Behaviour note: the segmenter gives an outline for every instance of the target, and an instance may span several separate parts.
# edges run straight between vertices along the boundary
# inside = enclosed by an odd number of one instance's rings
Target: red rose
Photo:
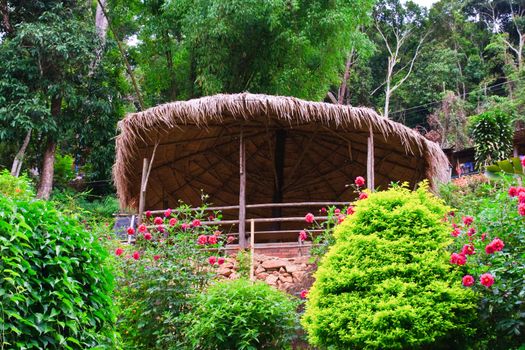
[[[455,216],[455,212],[454,211],[450,211],[448,214],[449,216],[454,217]]]
[[[176,225],[177,221],[177,219],[175,218],[171,218],[169,221],[169,225],[173,227],[174,226]]]
[[[363,177],[359,176],[355,178],[354,182],[356,186],[361,187],[365,185],[365,179]]]
[[[129,227],[127,230],[128,235],[132,235],[136,232],[135,231],[133,227]]]
[[[181,225],[181,229],[183,230],[187,230],[188,229],[190,225],[186,223],[184,223]]]
[[[450,262],[452,264],[461,265],[465,265],[466,261],[466,259],[465,255],[456,253],[452,253],[451,255]]]
[[[344,215],[340,215],[338,218],[338,224],[340,224],[344,221],[345,217]]]
[[[203,245],[207,244],[208,240],[208,237],[205,235],[200,235],[197,242],[199,245]]]
[[[324,207],[323,206],[320,210],[320,211],[322,214],[326,214],[327,213],[327,209]]]
[[[208,261],[210,265],[214,265],[216,262],[216,257],[214,256],[210,256],[208,260]]]
[[[124,251],[123,249],[119,247],[119,249],[118,247],[115,251],[115,255],[117,256],[121,256],[122,255]]]
[[[520,203],[518,206],[518,212],[520,216],[525,216],[525,203]]]
[[[518,202],[523,204],[524,202],[525,204],[525,192],[520,192],[518,195]]]
[[[143,236],[145,240],[151,240],[152,238],[152,237],[151,233],[147,232],[143,234]]]
[[[465,216],[462,218],[464,223],[466,226],[470,226],[472,224],[473,220],[474,219],[470,216]]]
[[[154,261],[158,261],[160,259],[160,255],[154,255],[153,257]]]
[[[481,236],[481,240],[484,241],[485,241],[486,237],[487,234],[485,233],[484,232]]]
[[[144,233],[147,231],[147,228],[145,224],[140,224],[138,228],[139,232]]]
[[[299,234],[299,238],[302,242],[303,241],[307,239],[307,235],[306,231],[302,230],[302,232],[301,230]]]
[[[157,231],[161,233],[162,233],[166,230],[164,230],[164,226],[162,225],[158,225],[157,227]]]
[[[346,214],[349,215],[353,215],[355,212],[354,208],[351,206],[349,206],[346,211]]]
[[[469,237],[473,236],[476,232],[476,230],[475,229],[471,227],[471,228],[468,229],[467,233]]]
[[[209,235],[211,236],[208,236],[208,243],[211,244],[217,244],[217,236],[213,235]]]
[[[214,215],[210,215],[208,218],[209,222],[210,221],[216,220],[215,219]]]
[[[219,257],[217,260],[217,264],[220,265],[222,265],[225,261],[224,257]]]
[[[359,194],[359,200],[363,200],[368,198],[368,195],[365,193],[363,192]]]
[[[465,275],[462,280],[462,282],[463,286],[468,287],[469,287],[475,284],[473,283],[475,282],[473,276],[469,275]]]
[[[306,299],[308,295],[308,290],[304,290],[304,288],[300,293],[300,298],[302,299]]]
[[[516,187],[512,186],[511,186],[508,191],[508,193],[510,197],[514,197],[517,196],[518,193],[518,189]]]
[[[193,219],[192,226],[195,227],[200,227],[201,225],[201,221],[197,219],[195,219],[194,221]]]
[[[480,283],[484,286],[488,288],[494,284],[494,277],[489,273],[485,273],[480,276]]]
[[[164,216],[166,217],[170,217],[172,212],[173,211],[169,208],[164,212]]]
[[[230,235],[230,236],[227,237],[227,243],[230,244],[235,241],[235,237]]]
[[[315,218],[313,214],[311,213],[307,213],[305,217],[305,221],[310,224],[312,224],[314,222]]]
[[[457,237],[460,235],[461,231],[457,228],[455,228],[451,233],[452,236]]]
[[[496,251],[501,251],[504,247],[505,246],[503,241],[501,240],[502,239],[496,238],[490,243],[493,247],[495,252]]]
[[[521,160],[521,163],[524,168],[525,166],[525,158],[524,156]]]
[[[163,219],[160,217],[155,217],[154,222],[155,225],[161,225],[163,223]]]
[[[152,214],[150,210],[149,210],[147,211],[146,212],[146,217],[149,218],[153,215]]]
[[[494,247],[491,242],[490,244],[488,244],[485,248],[486,253],[489,254],[493,254],[495,252]]]
[[[475,253],[475,249],[473,245],[471,244],[465,244],[462,249],[461,254],[466,255],[473,255]]]
[[[135,251],[132,256],[134,258],[132,259],[139,260],[140,256],[139,252],[137,251]]]

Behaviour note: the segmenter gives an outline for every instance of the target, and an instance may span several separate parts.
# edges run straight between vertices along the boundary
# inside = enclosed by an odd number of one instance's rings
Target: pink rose
[[[150,210],[149,210],[147,211],[146,212],[146,217],[149,218],[153,215],[152,214]]]
[[[468,287],[474,285],[474,280],[473,276],[469,275],[465,275],[462,280],[462,282],[463,286]]]
[[[525,192],[520,192],[518,195],[518,202],[522,204],[525,203]]]
[[[172,213],[172,211],[169,207],[166,211],[165,209],[164,216],[166,217],[170,217]]]
[[[227,237],[227,243],[230,244],[235,241],[235,237],[230,235],[230,236]]]
[[[201,221],[197,219],[195,219],[194,221],[193,219],[192,226],[195,227],[200,227],[201,225]]]
[[[488,288],[494,284],[494,277],[489,273],[485,273],[480,276],[480,283],[484,286]]]
[[[501,239],[497,238],[495,238],[490,244],[494,247],[494,251],[501,251],[504,247],[505,246],[503,241]]]
[[[143,234],[143,236],[145,240],[151,240],[152,238],[152,237],[151,233],[147,232]]]
[[[472,227],[468,229],[467,233],[469,237],[473,236],[476,232],[476,230]]]
[[[363,177],[359,176],[355,178],[354,182],[356,186],[361,187],[365,185],[365,179]]]
[[[320,210],[320,211],[322,214],[326,214],[327,213],[327,209],[324,207],[323,206]]]
[[[307,235],[306,231],[302,230],[301,232],[300,230],[299,237],[299,238],[301,241],[305,241],[307,239]]]
[[[469,216],[465,216],[462,218],[464,223],[466,226],[470,226],[471,225],[473,221],[473,217]]]
[[[160,259],[160,255],[154,255],[153,257],[154,261],[158,261]]]
[[[118,247],[115,251],[115,255],[117,256],[121,256],[122,255],[124,251],[123,249],[119,247],[119,249]]]
[[[518,193],[518,189],[516,187],[512,186],[511,186],[508,191],[509,196],[512,197],[516,197]]]
[[[473,255],[475,253],[475,249],[473,245],[471,244],[465,244],[462,249],[461,254],[466,255]]]
[[[220,265],[222,265],[225,261],[224,257],[219,257],[217,260],[217,264]]]
[[[169,221],[169,225],[172,227],[176,225],[177,221],[177,219],[175,218],[171,218]]]
[[[311,213],[307,213],[305,217],[305,221],[310,224],[312,224],[314,222],[315,218],[313,214]]]
[[[349,215],[353,215],[355,212],[354,208],[351,206],[349,206],[346,211],[346,214]]]
[[[147,231],[147,228],[145,224],[140,224],[138,228],[139,232],[144,233]]]
[[[481,236],[481,240],[484,241],[485,241],[487,234],[485,233],[484,232]]]
[[[308,295],[308,290],[303,289],[300,293],[300,298],[302,299],[306,299]]]
[[[460,235],[461,231],[457,228],[455,228],[451,233],[452,236],[454,237],[458,237]]]
[[[367,194],[363,192],[359,194],[359,200],[363,200],[368,198],[368,194]]]
[[[213,235],[209,235],[211,236],[208,236],[208,243],[211,244],[217,244],[218,240],[217,242],[217,236]]]
[[[187,230],[189,228],[189,224],[185,223],[184,222],[181,226],[182,231],[183,230]]]
[[[161,225],[163,223],[163,219],[160,217],[155,217],[154,222],[155,225]]]
[[[520,216],[525,216],[525,203],[520,203],[518,206],[518,212]]]
[[[205,235],[200,235],[198,238],[197,244],[198,243],[200,245],[204,245],[208,243],[208,237]]]
[[[214,265],[216,262],[216,257],[214,256],[210,256],[208,260],[208,261],[210,265]]]
[[[138,260],[139,260],[140,256],[139,252],[137,251],[135,251],[132,255],[133,259]]]

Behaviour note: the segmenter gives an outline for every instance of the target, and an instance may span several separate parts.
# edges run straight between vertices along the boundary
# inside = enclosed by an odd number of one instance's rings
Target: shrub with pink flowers
[[[493,349],[509,349],[516,348],[525,343],[525,218],[520,211],[520,207],[525,201],[525,197],[521,193],[525,194],[525,188],[518,185],[512,179],[482,184],[466,189],[460,189],[453,185],[444,186],[441,191],[450,203],[461,210],[447,214],[447,219],[454,241],[450,248],[452,255],[462,256],[465,263],[457,264],[457,260],[451,259],[452,264],[456,263],[455,269],[461,273],[463,286],[477,292],[481,297],[479,308],[479,340],[481,347]]]
[[[113,250],[120,273],[118,277],[117,300],[120,311],[118,326],[125,347],[133,349],[151,349],[184,348],[186,341],[184,334],[185,316],[193,307],[193,299],[203,291],[216,275],[216,270],[224,261],[224,251],[220,250],[227,238],[215,225],[202,225],[206,218],[207,213],[203,208],[196,211],[190,210],[189,206],[183,205],[178,208],[166,210],[162,213],[146,215],[146,220],[131,234],[136,241],[134,245],[128,245],[113,243]],[[220,217],[220,213],[214,213],[216,217]]]
[[[367,199],[357,201],[353,208],[354,213],[337,226],[334,233],[335,242],[321,259],[315,276],[316,280],[306,296],[306,308],[302,321],[311,344],[322,348],[345,349],[456,349],[463,348],[475,333],[473,322],[476,318],[477,297],[473,290],[462,286],[462,274],[449,262],[450,256],[446,248],[453,242],[448,226],[442,219],[450,209],[439,199],[429,192],[425,183],[416,191],[410,191],[407,187],[397,185],[386,191],[370,193]]]

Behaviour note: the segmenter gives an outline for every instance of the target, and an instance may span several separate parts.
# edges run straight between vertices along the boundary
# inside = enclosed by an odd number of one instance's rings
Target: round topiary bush
[[[113,348],[110,344],[114,338],[112,304],[109,295],[112,289],[112,278],[110,272],[104,267],[107,254],[95,238],[74,220],[62,214],[55,209],[52,203],[38,200],[13,199],[0,195],[0,344],[2,349],[81,349],[94,348],[103,344]]]
[[[452,242],[448,226],[442,221],[449,210],[441,201],[428,192],[424,185],[413,192],[402,186],[395,186],[387,191],[370,194],[368,198],[356,202],[355,213],[338,226],[334,234],[337,241],[322,259],[315,275],[316,280],[308,295],[305,313],[301,322],[308,333],[309,341],[316,346],[343,349],[379,349],[458,348],[466,338],[474,333],[471,323],[476,317],[477,300],[475,292],[462,287],[459,274],[452,271],[446,247]]]
[[[291,339],[295,333],[297,303],[288,295],[269,286],[262,282],[252,282],[244,279],[220,282],[212,286],[196,300],[195,308],[189,315],[190,324],[186,333],[193,349],[282,349],[288,347]]]

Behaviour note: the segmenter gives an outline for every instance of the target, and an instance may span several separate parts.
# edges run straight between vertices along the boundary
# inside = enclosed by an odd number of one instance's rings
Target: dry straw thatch
[[[425,178],[433,183],[449,181],[449,166],[447,158],[438,145],[426,139],[415,131],[381,116],[371,109],[300,100],[296,98],[244,93],[229,95],[223,94],[186,101],[167,103],[142,112],[130,114],[117,125],[120,131],[116,141],[116,162],[113,170],[114,180],[122,207],[137,207],[143,157],[151,157],[154,147],[158,144],[149,181],[146,208],[161,208],[175,205],[177,199],[192,203],[199,200],[200,190],[210,194],[213,204],[236,204],[238,199],[238,179],[239,133],[242,127],[246,142],[248,184],[247,203],[270,202],[275,199],[276,182],[284,182],[278,201],[335,200],[351,200],[354,195],[347,185],[355,175],[366,175],[366,141],[370,129],[374,132],[376,175],[376,184],[384,187],[391,181],[408,181],[413,184]],[[280,131],[283,138],[281,157],[276,152],[277,136]],[[276,157],[281,159],[281,174],[276,169]]]

